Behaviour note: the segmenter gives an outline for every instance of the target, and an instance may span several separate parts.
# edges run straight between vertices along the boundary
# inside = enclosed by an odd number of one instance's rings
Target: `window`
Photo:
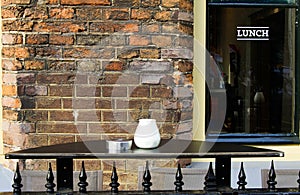
[[[214,94],[225,91],[227,106],[224,123],[220,130],[209,128],[206,133],[208,140],[218,138],[219,141],[224,141],[254,143],[287,143],[298,142],[299,138],[298,101],[298,84],[296,76],[299,72],[297,66],[298,56],[296,55],[297,47],[297,10],[293,6],[296,2],[289,0],[275,0],[267,1],[263,0],[259,1],[243,0],[238,1],[230,0],[211,0],[208,4],[207,28],[208,32],[207,41],[207,47],[222,78],[217,83],[217,87],[208,87],[207,94],[207,124],[211,119],[211,113],[218,101],[213,97],[219,97]],[[210,82],[208,86],[216,86],[216,81],[207,79]]]

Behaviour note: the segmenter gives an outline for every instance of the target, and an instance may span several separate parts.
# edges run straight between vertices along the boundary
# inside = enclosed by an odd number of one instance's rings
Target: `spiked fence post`
[[[276,177],[275,169],[274,167],[274,163],[272,159],[271,166],[269,173],[269,178],[267,182],[268,186],[268,188],[271,192],[272,191],[276,189],[276,186],[277,182],[275,181]]]
[[[175,189],[176,192],[180,192],[182,191],[182,187],[184,184],[183,180],[182,182],[183,176],[181,170],[180,164],[178,162],[178,166],[177,171],[175,177],[176,181],[175,179],[174,185],[176,186]]]
[[[146,161],[146,165],[145,170],[143,177],[143,183],[142,181],[143,191],[146,192],[150,192],[151,190],[152,183],[151,180],[151,175],[149,169],[148,161]]]
[[[238,183],[237,181],[238,186],[238,190],[245,190],[245,186],[247,185],[246,178],[246,176],[243,165],[243,162],[241,162],[240,173],[239,171],[238,179]]]
[[[16,167],[16,169],[13,180],[14,182],[12,186],[13,188],[13,194],[21,194],[21,189],[23,186],[21,183],[22,179],[19,169],[19,165],[17,162]]]
[[[115,162],[113,162],[113,166],[111,178],[111,183],[109,185],[111,188],[111,192],[114,193],[118,193],[118,188],[120,185],[118,182],[118,176],[117,174]]]
[[[77,185],[79,186],[79,192],[82,193],[87,193],[87,190],[88,182],[86,182],[87,178],[87,175],[85,170],[84,161],[82,161],[82,165],[81,170],[79,176],[79,181]]]
[[[49,167],[48,172],[46,178],[47,183],[45,185],[47,194],[48,193],[54,193],[54,187],[57,185],[53,183],[54,179],[53,171],[52,170],[51,163],[49,163]]]
[[[212,166],[212,162],[210,162],[208,171],[205,177],[204,188],[205,191],[215,191],[217,190],[216,177],[213,170]]]

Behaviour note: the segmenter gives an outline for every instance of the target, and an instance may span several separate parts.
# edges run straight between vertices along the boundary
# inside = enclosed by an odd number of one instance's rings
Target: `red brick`
[[[8,70],[12,71],[21,70],[22,68],[22,63],[20,61],[16,60],[11,60],[3,59],[2,62],[2,67],[4,70]]]
[[[31,1],[29,0],[2,0],[1,2],[3,3],[0,5],[5,5],[16,4],[25,5],[30,4]]]
[[[141,49],[140,52],[140,57],[143,58],[152,59],[156,59],[160,58],[160,50],[158,49]]]
[[[72,122],[59,122],[61,123],[55,122],[48,122],[46,123],[38,123],[36,129],[38,133],[60,133],[64,134],[71,133],[69,134],[80,133],[85,133],[86,131],[86,125],[82,124],[79,124],[77,125]]]
[[[27,136],[26,137],[24,145],[25,148],[32,148],[36,147],[47,146],[48,144],[48,135],[40,135],[36,134],[32,134]]]
[[[107,6],[111,5],[111,0],[96,0],[98,1],[92,0],[61,0],[61,4],[66,5],[98,5]]]
[[[48,61],[48,70],[63,72],[64,71],[72,71],[76,70],[76,65],[74,61],[61,61],[57,60],[59,61]]]
[[[3,20],[2,23],[2,30],[5,31],[26,31],[31,32],[33,28],[34,23],[32,21],[28,21],[12,20]]]
[[[155,19],[161,21],[177,20],[178,18],[178,12],[174,11],[158,11],[160,12],[156,12],[156,14],[154,16]]]
[[[46,110],[26,110],[24,114],[24,120],[30,122],[47,121],[48,119],[48,111]]]
[[[48,35],[34,34],[30,34],[32,35],[27,35],[26,38],[26,44],[38,45],[42,44],[46,44],[50,41],[47,40],[49,40]]]
[[[78,20],[100,20],[104,19],[102,17],[102,10],[101,8],[97,8],[93,7],[94,8],[80,8],[76,9],[76,16]]]
[[[30,54],[29,53],[29,49],[25,47],[3,47],[2,49],[2,53],[4,57],[13,58],[28,58]]]
[[[39,47],[35,49],[35,57],[46,57],[51,58],[49,57],[56,58],[61,58],[61,53],[62,48],[61,47],[49,46],[47,47]]]
[[[90,110],[88,111],[77,111],[73,114],[75,114],[75,120],[78,121],[101,121],[101,111],[97,110]]]
[[[129,38],[129,43],[130,45],[139,46],[146,46],[150,44],[151,43],[150,40],[150,36],[144,35],[130,35]]]
[[[162,6],[165,7],[171,8],[178,7],[180,0],[162,0]]]
[[[49,39],[50,44],[59,45],[69,45],[74,44],[74,38],[73,36],[65,35],[50,35],[50,41]]]
[[[21,102],[19,98],[7,97],[3,97],[2,100],[2,105],[3,107],[16,108],[21,108]]]
[[[64,111],[58,110],[60,111],[49,111],[49,118],[50,116],[49,120],[52,121],[74,121],[74,116],[73,111]]]
[[[104,19],[109,20],[129,20],[129,9],[127,8],[119,8],[121,9],[115,8],[111,8],[109,9],[105,9],[103,13],[104,17]]]
[[[172,88],[168,87],[152,87],[151,96],[151,97],[156,98],[171,98],[172,96],[172,90],[173,92]]]
[[[2,85],[2,95],[5,96],[17,96],[17,86],[15,85]]]
[[[42,73],[44,74],[38,74],[37,77],[37,83],[40,84],[70,84],[74,83],[74,78],[75,80],[76,75],[68,73],[62,74],[63,73],[51,74],[46,74]]]
[[[103,111],[103,121],[115,121],[119,122],[123,121],[127,121],[127,112],[125,111],[113,111],[115,112],[107,111]]]
[[[138,20],[148,20],[152,18],[152,11],[151,11],[147,9],[132,9],[131,12],[131,19]]]
[[[141,0],[141,5],[144,7],[158,7],[160,4],[160,0]]]
[[[38,110],[39,109],[60,109],[61,107],[61,99],[59,98],[37,98],[36,101]]]
[[[18,18],[22,17],[24,12],[24,8],[20,7],[12,6],[8,6],[10,7],[3,7],[1,11],[2,11],[2,17],[3,19],[14,18]]]
[[[162,30],[160,30],[160,25],[156,24],[144,24],[142,28],[142,31],[145,33],[158,33]]]
[[[74,87],[69,85],[51,85],[53,86],[49,86],[49,94],[50,96],[63,97],[72,97],[73,95],[73,93]]]
[[[193,5],[193,1],[189,0],[179,0],[179,6],[181,10],[184,10],[192,12],[194,7]]]
[[[19,73],[17,76],[17,83],[20,84],[34,84],[36,80],[35,75],[36,74],[30,73]]]
[[[21,44],[22,44],[23,40],[23,36],[22,35],[14,34],[9,34],[5,33],[3,34],[2,35],[2,44],[6,45]]]
[[[102,96],[105,97],[127,97],[127,87],[121,86],[103,86],[102,89]]]
[[[173,42],[173,38],[174,39],[172,36],[162,35],[155,35],[157,36],[152,36],[152,42],[155,46],[160,47],[171,47]]]
[[[104,69],[107,71],[122,71],[124,68],[124,63],[120,61],[112,61],[108,62],[108,63],[104,65]]]
[[[20,120],[21,116],[22,116],[20,111],[14,110],[3,110],[3,119],[12,120],[10,121],[15,121]]]
[[[56,32],[67,33],[74,32],[72,33],[78,32],[82,32],[86,30],[86,27],[84,23],[80,23],[76,22],[75,23],[71,22],[39,22],[34,25],[33,30],[37,32]]]
[[[25,89],[25,94],[29,96],[46,96],[47,94],[47,87],[45,86],[26,86]]]
[[[41,61],[25,61],[25,69],[28,70],[41,70],[45,69],[45,62]]]
[[[54,8],[50,9],[50,10],[49,14],[51,18],[62,19],[72,19],[74,16],[74,9],[70,8]]]
[[[71,49],[65,49],[63,55],[63,57],[67,58],[71,57],[72,58],[97,58],[108,59],[112,59],[114,55],[114,49],[108,48],[103,49],[95,48],[73,48]]]
[[[48,15],[47,8],[43,7],[36,7],[33,9],[34,8],[29,8],[25,9],[24,13],[24,17],[28,18],[29,19],[41,19],[43,20],[48,19]]]
[[[49,145],[52,145],[66,143],[70,143],[75,142],[75,136],[73,135],[50,135],[49,138]]]
[[[132,97],[140,97],[149,98],[150,96],[150,87],[148,86],[137,86],[135,87],[129,87],[129,94],[130,92],[129,96]]]

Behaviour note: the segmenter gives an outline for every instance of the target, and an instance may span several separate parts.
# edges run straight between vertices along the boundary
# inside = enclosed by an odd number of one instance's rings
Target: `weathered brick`
[[[189,49],[162,49],[161,52],[162,58],[167,59],[187,59],[192,60],[193,58],[193,51]]]
[[[16,60],[11,60],[3,59],[2,62],[2,67],[4,70],[8,70],[12,71],[21,70],[22,68],[22,63],[20,61]]]
[[[171,8],[178,7],[180,0],[162,0],[162,6],[164,7]]]
[[[158,7],[160,4],[160,0],[141,0],[141,6],[146,7]]]
[[[150,87],[148,86],[137,86],[135,87],[129,87],[129,94],[130,92],[129,96],[132,97],[138,97],[149,98],[150,96]]]
[[[91,85],[77,85],[76,88],[76,97],[99,97],[101,94],[101,88],[99,86]]]
[[[2,106],[5,107],[14,108],[18,109],[16,108],[21,108],[21,100],[19,98],[7,97],[3,97],[2,100]]]
[[[70,8],[52,8],[51,10],[50,8],[49,14],[51,18],[62,19],[72,19],[74,16],[74,9]]]
[[[179,71],[184,73],[188,72],[192,72],[193,70],[193,62],[191,61],[178,61],[174,63],[175,68],[179,70]]]
[[[118,52],[118,58],[129,59],[135,58],[139,57],[139,50],[130,48],[128,50],[127,48],[119,51]]]
[[[64,74],[60,73],[54,74],[46,74],[42,73],[37,75],[37,83],[40,84],[70,84],[74,83],[74,80],[76,75],[74,74]]]
[[[70,45],[74,44],[74,37],[70,35],[50,35],[49,43],[55,45]]]
[[[51,85],[53,86],[49,86],[49,96],[64,97],[72,97],[73,95],[74,87],[69,85]]]
[[[124,84],[122,85],[131,84],[138,84],[139,82],[139,75],[135,74],[112,74],[108,73],[104,75],[105,77],[104,81],[102,81],[102,84]]]
[[[73,133],[71,134],[78,133],[85,133],[86,131],[86,125],[82,124],[77,124],[77,125],[72,122],[59,122],[61,123],[55,122],[40,122],[42,123],[38,123],[36,129],[38,133],[60,133],[64,134]]]
[[[14,58],[28,58],[30,56],[29,49],[25,47],[3,47],[2,49],[2,53],[3,57]]]
[[[76,121],[101,121],[101,111],[97,110],[89,110],[87,111],[74,111],[75,122]]]
[[[176,46],[183,48],[190,48],[192,51],[194,43],[194,38],[191,36],[188,37],[179,37],[175,40]]]
[[[161,79],[164,77],[164,74],[147,73],[142,73],[144,74],[141,74],[141,83],[144,84],[159,84]]]
[[[105,36],[101,35],[77,35],[76,37],[76,41],[78,45],[102,45],[102,39],[105,39]]]
[[[28,21],[12,20],[3,20],[2,23],[2,30],[5,31],[32,31],[34,23],[32,21]]]
[[[48,144],[48,137],[47,135],[43,135],[34,134],[26,136],[25,142],[24,144],[25,148],[31,148],[43,146],[47,146]]]
[[[30,122],[47,121],[48,119],[48,111],[44,110],[26,110],[24,113],[24,120]]]
[[[2,76],[2,80],[3,84],[16,84],[17,82],[17,74],[14,74],[10,73],[8,74],[3,74]]]
[[[42,20],[48,19],[48,15],[47,8],[45,7],[36,7],[34,8],[29,8],[25,9],[24,13],[24,17],[28,18],[29,19],[44,19]]]
[[[127,97],[127,87],[121,86],[103,86],[102,89],[102,96],[105,97]]]
[[[160,49],[141,49],[140,52],[140,57],[143,58],[152,59],[156,59],[160,58]]]
[[[180,9],[192,12],[194,7],[193,4],[193,0],[179,0],[179,5]]]
[[[86,72],[88,72],[86,73],[91,72],[95,73],[96,72],[100,72],[101,66],[101,62],[96,60],[83,60],[78,62],[77,63],[77,70],[82,73]]]
[[[188,22],[180,22],[179,24],[179,28],[178,28],[180,32],[182,32],[184,34],[189,35],[193,35],[193,24]]]
[[[127,121],[127,112],[125,111],[112,111],[114,112],[108,111],[102,111],[103,115],[102,113],[103,117],[103,121],[119,121],[117,122],[123,121]]]
[[[63,57],[67,58],[71,57],[72,58],[97,58],[112,59],[114,55],[114,49],[110,48],[73,48],[69,49],[66,49],[64,50]]]
[[[173,43],[173,39],[175,39],[171,36],[167,35],[158,35],[150,37],[152,38],[152,42],[155,46],[160,47],[171,47]]]
[[[9,6],[7,7],[3,7],[1,11],[2,11],[2,17],[3,19],[12,18],[19,18],[23,16],[24,12],[24,10],[25,8],[21,6]]]
[[[36,53],[35,54],[36,56],[34,57],[43,57],[41,58],[48,57],[57,58],[61,58],[61,56],[62,48],[53,46],[49,46],[47,47],[40,47],[35,49]]]
[[[161,32],[160,26],[161,25],[157,24],[153,23],[155,24],[143,24],[142,28],[142,32],[145,33],[157,33]]]
[[[19,73],[17,76],[17,83],[20,84],[34,84],[36,80],[35,74],[31,73]]]
[[[72,71],[76,70],[76,66],[74,61],[48,61],[49,65],[48,63],[48,70],[55,71],[59,71],[63,72],[68,71]]]
[[[103,19],[102,14],[102,10],[103,9],[94,7],[92,8],[80,8],[76,9],[76,18],[79,20],[101,20]]]
[[[174,97],[181,98],[187,98],[192,97],[192,89],[190,89],[186,87],[177,87],[173,89],[174,93]]]
[[[105,9],[103,12],[104,19],[109,20],[129,20],[129,9],[127,8],[113,8],[108,9]]]
[[[129,43],[130,45],[139,46],[146,46],[150,44],[151,43],[150,38],[150,36],[146,35],[130,35],[129,38]]]
[[[113,3],[114,3],[113,5],[117,7],[134,7],[139,6],[139,0],[114,0]]]
[[[20,108],[25,109],[34,109],[36,106],[36,102],[35,98],[31,97],[23,96],[25,97],[21,97],[21,103],[22,107]]]
[[[134,71],[149,72],[163,72],[170,71],[172,66],[172,63],[168,61],[134,61],[130,63],[130,70]]]
[[[29,96],[46,96],[48,94],[47,91],[47,87],[45,86],[26,86],[25,89],[25,94]]]
[[[33,31],[40,32],[56,32],[67,33],[74,32],[72,33],[78,32],[82,32],[86,30],[86,27],[84,23],[74,22],[37,22],[33,27]]]
[[[151,97],[156,98],[172,98],[173,94],[173,91],[171,87],[152,87],[151,93]]]
[[[58,110],[54,111],[49,111],[49,120],[52,121],[74,121],[74,115],[73,111],[67,111]]]
[[[27,35],[26,38],[26,44],[30,44],[35,45],[45,44],[49,43],[48,39],[49,41],[48,35],[36,34],[30,34],[32,35]]]
[[[17,96],[17,86],[15,85],[2,85],[2,95],[5,96],[13,96],[13,97]]]
[[[178,19],[178,11],[158,11],[154,16],[155,19],[161,21],[168,21],[173,20],[177,21]]]
[[[178,20],[182,21],[191,22],[192,23],[194,19],[193,17],[194,17],[192,13],[184,12],[179,12],[178,16]]]
[[[25,69],[28,70],[41,70],[45,69],[45,62],[43,61],[25,61]]]
[[[107,6],[111,5],[111,0],[103,0],[99,1],[91,0],[61,0],[61,4],[64,5],[98,5]]]
[[[111,61],[104,64],[104,70],[109,71],[121,71],[126,68],[124,67],[125,65],[123,62],[119,61]]]
[[[11,34],[5,33],[3,34],[2,35],[2,44],[7,45],[21,44],[23,41],[23,36],[18,34]]]
[[[25,5],[30,4],[31,1],[29,0],[3,0],[1,5],[5,5],[16,4]]]
[[[132,9],[131,12],[131,19],[138,20],[148,20],[152,18],[152,11],[147,9]]]
[[[125,22],[127,23],[109,22],[95,22],[90,24],[90,31],[93,32],[107,33],[122,32],[138,32],[139,30],[139,24],[137,23],[131,23]]]
[[[16,121],[21,120],[22,116],[21,112],[17,110],[3,110],[3,119],[11,120],[12,121]]]
[[[45,98],[36,98],[36,102],[38,110],[39,109],[46,109],[44,108],[51,109],[60,109],[61,107],[61,99],[59,98],[49,98],[43,97]]]
[[[70,143],[75,142],[75,136],[73,135],[50,135],[49,138],[49,144],[52,145],[66,143]],[[86,167],[86,162],[85,165]]]

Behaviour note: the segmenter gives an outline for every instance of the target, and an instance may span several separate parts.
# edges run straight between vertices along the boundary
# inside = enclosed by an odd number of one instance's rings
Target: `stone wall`
[[[192,81],[193,57],[193,0],[2,0],[2,61],[3,81],[2,88],[4,152],[33,147],[93,139],[132,138],[139,118],[156,118],[162,138],[192,138],[192,117],[193,85]],[[121,179],[124,173],[127,184],[120,186],[124,189],[132,189],[137,180],[136,175],[130,168],[136,162],[120,161]],[[111,170],[110,161],[102,161],[95,163],[91,161],[86,161],[87,170],[98,169],[104,170],[104,180],[110,176],[105,170]],[[22,161],[23,169],[47,169],[47,162],[34,160]],[[166,166],[174,166],[174,161],[168,162],[154,162]],[[15,164],[6,160],[8,167],[13,168]],[[74,168],[78,169],[80,162]]]

